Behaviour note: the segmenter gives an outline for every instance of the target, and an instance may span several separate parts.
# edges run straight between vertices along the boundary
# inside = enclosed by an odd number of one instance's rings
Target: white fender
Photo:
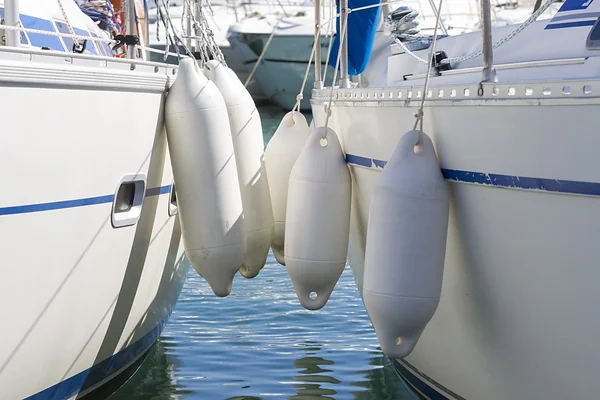
[[[311,134],[292,170],[289,183],[285,233],[285,254],[286,266],[301,304],[307,309],[314,310],[322,308],[326,303],[346,264],[348,247],[351,197],[351,179],[344,155],[335,132],[328,128],[327,139],[321,139],[325,128],[321,127]]]
[[[275,258],[280,264],[285,265],[284,251],[286,214],[290,173],[310,134],[309,126],[303,114],[291,111],[285,115],[275,133],[268,143],[265,152],[265,165],[268,178],[274,223],[273,239],[271,245]]]
[[[216,60],[210,60],[205,67],[206,74],[221,92],[226,103],[234,149],[244,212],[244,229],[246,245],[244,264],[240,271],[245,278],[254,278],[265,265],[272,239],[273,223],[273,215],[266,172],[264,164],[264,142],[260,115],[251,96],[237,76],[232,70]]]
[[[449,191],[438,164],[433,144],[428,136],[414,130],[406,133],[400,140],[374,189],[371,201],[367,234],[364,276],[363,299],[383,351],[389,357],[402,358],[410,354],[426,326],[436,311],[441,293],[449,211]]]
[[[168,94],[165,107],[167,137],[176,188],[178,209],[186,255],[195,270],[206,279],[217,296],[226,296],[230,293],[233,277],[242,265],[244,256],[243,215],[242,203],[230,130],[225,103],[217,87],[196,70],[195,61],[187,57],[181,59],[177,77]]]

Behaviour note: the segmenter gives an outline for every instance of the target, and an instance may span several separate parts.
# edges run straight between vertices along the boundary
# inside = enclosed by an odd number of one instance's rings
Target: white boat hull
[[[597,110],[600,99],[585,88],[598,87],[600,83],[571,81],[568,95],[563,88],[564,83],[528,85],[531,98],[523,99],[527,85],[500,85],[500,98],[491,99],[488,86],[484,99],[463,96],[464,85],[455,85],[457,99],[450,99],[451,86],[445,87],[438,98],[438,87],[432,88],[433,96],[426,104],[424,130],[434,141],[443,172],[450,186],[451,203],[444,278],[440,305],[413,352],[404,360],[396,360],[400,373],[422,394],[431,399],[536,399],[595,398],[598,392],[597,371],[600,349],[596,344],[600,331],[597,315],[597,284],[600,280],[597,246],[600,235],[600,173],[597,155],[600,138],[592,132],[600,122]],[[380,173],[402,134],[412,128],[419,101],[406,99],[410,88],[342,90],[334,102],[330,126],[340,135],[353,178],[352,220],[349,257],[359,289],[362,293],[364,253],[371,195]],[[313,114],[318,127],[324,123],[324,106],[328,94],[327,90],[313,92]],[[520,97],[512,100],[507,96],[508,86],[512,86]],[[472,97],[477,91],[477,85],[470,86]]]
[[[0,197],[0,298],[5,306],[0,309],[0,320],[4,322],[0,355],[0,397],[4,399],[41,398],[69,398],[86,394],[111,380],[141,357],[158,338],[179,296],[188,268],[183,256],[178,218],[168,214],[172,176],[163,123],[163,105],[168,76],[164,68],[155,73],[153,66],[138,66],[133,73],[126,62],[78,59],[52,58],[52,63],[43,55],[30,55],[26,62],[21,55],[1,52],[0,60],[2,145],[0,149],[0,164],[5,189]],[[115,229],[111,222],[112,203],[121,178],[129,174],[146,175],[146,190],[140,218],[135,225]]]
[[[266,50],[260,65],[255,71],[253,77],[266,97],[286,110],[292,110],[296,103],[298,95],[301,89],[314,42],[313,35],[275,35]],[[252,71],[269,39],[270,34],[239,33],[231,32],[228,38],[234,53],[246,67],[248,71]],[[314,82],[314,64],[310,69],[306,83],[302,93],[301,110],[310,110],[310,97]],[[333,68],[327,65],[327,49],[330,41],[329,36],[321,36],[321,50],[322,72],[327,67],[327,75],[326,80],[330,83],[334,72]]]

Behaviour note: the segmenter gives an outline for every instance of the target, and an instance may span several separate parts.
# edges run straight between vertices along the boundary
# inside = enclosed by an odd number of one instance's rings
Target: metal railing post
[[[314,89],[323,89],[323,83],[321,80],[321,57],[320,34],[320,24],[321,20],[320,9],[321,4],[320,0],[314,0],[315,24],[315,33],[314,37],[315,43],[315,51],[314,60],[315,64],[314,71]]]
[[[19,0],[5,0],[4,7],[5,5],[5,21],[6,25],[13,26],[17,27],[20,26],[19,7]],[[21,32],[14,30],[6,30],[5,33],[6,41],[6,45],[12,47],[20,47],[20,42]]]
[[[482,82],[492,82],[496,81],[496,74],[493,65],[493,49],[492,34],[491,13],[490,0],[481,0],[482,30],[482,39],[483,61]]]
[[[144,14],[144,46],[148,48],[150,48],[150,44],[149,23],[149,11],[148,0],[144,0],[143,2]],[[146,53],[146,61],[150,61],[151,56],[151,52],[148,50],[144,53]]]
[[[345,34],[343,38],[340,38],[340,43],[342,46],[340,57],[340,82],[339,84],[340,88],[350,88],[350,81],[348,71],[348,31],[347,27],[348,21],[348,0],[341,0],[340,7],[340,16],[341,20],[340,27],[340,33],[344,32]]]
[[[135,0],[127,0],[127,6],[125,12],[126,26],[126,30],[128,35],[135,35],[136,25],[136,19]],[[128,58],[135,59],[135,45],[128,45],[127,52]]]

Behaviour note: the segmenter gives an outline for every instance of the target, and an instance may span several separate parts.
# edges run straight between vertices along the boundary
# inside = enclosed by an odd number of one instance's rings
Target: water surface
[[[273,255],[269,254],[268,262],[257,278],[249,280],[237,275],[234,281],[232,293],[226,298],[216,298],[207,283],[191,269],[177,305],[158,343],[152,350],[140,369],[111,399],[299,399],[399,399],[413,399],[395,373],[390,361],[381,353],[375,334],[356,288],[351,269],[347,266],[327,305],[319,311],[306,311],[299,303],[285,268],[276,262]],[[266,141],[273,134],[284,113],[274,108],[261,108]]]

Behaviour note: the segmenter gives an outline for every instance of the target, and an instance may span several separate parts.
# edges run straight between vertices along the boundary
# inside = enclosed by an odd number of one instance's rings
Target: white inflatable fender
[[[168,93],[165,108],[165,116],[168,144],[176,189],[178,210],[186,256],[196,271],[205,278],[217,296],[227,296],[230,292],[234,276],[242,265],[244,253],[243,216],[242,202],[226,106],[218,88],[198,71],[193,59],[187,57],[180,60],[177,78]]]
[[[405,358],[414,348],[420,336],[437,309],[440,299],[444,265],[449,213],[449,192],[438,163],[432,141],[423,133],[413,130],[402,136],[374,189],[371,201],[367,233],[364,275],[363,299],[383,351],[388,356],[394,358]]]
[[[320,309],[326,304],[346,264],[348,248],[351,199],[351,179],[348,167],[336,133],[328,127],[326,139],[322,137],[325,128],[321,127],[312,132],[294,166],[290,175],[285,230],[285,255],[286,267],[291,278],[297,295],[302,306],[311,310]]]
[[[204,73],[217,87],[221,93],[226,103],[234,149],[244,212],[244,229],[246,246],[244,264],[240,271],[245,278],[254,278],[265,265],[272,239],[273,223],[273,215],[266,171],[264,163],[264,142],[260,115],[251,96],[237,76],[232,70],[218,61],[212,60],[205,65]]]
[[[303,114],[292,111],[285,115],[275,133],[266,146],[265,155],[265,164],[268,180],[274,220],[274,228],[271,246],[276,259],[280,264],[285,265],[284,251],[286,216],[289,181],[292,169],[310,134],[309,126]]]

